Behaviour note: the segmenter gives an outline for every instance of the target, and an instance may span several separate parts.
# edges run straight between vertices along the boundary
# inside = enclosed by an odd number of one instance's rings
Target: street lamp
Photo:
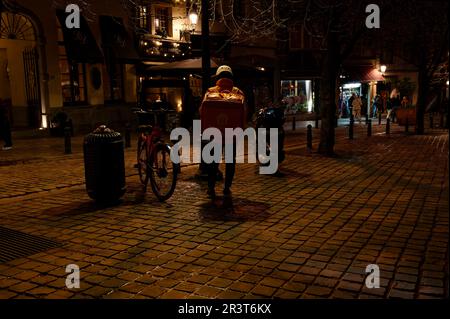
[[[381,65],[380,68],[381,74],[382,72],[383,76],[386,71],[387,67],[386,65]]]

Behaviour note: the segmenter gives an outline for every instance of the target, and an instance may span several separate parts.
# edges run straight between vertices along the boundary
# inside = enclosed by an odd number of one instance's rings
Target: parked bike
[[[173,163],[170,157],[171,147],[163,141],[161,129],[156,120],[154,125],[143,124],[149,119],[154,111],[146,111],[140,110],[135,113],[139,119],[137,149],[137,166],[140,180],[146,190],[150,179],[151,190],[160,201],[164,201],[170,198],[175,190],[178,173],[180,169],[179,164]]]

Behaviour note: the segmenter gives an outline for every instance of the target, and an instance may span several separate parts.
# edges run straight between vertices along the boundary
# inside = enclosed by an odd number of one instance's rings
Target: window
[[[289,31],[289,39],[290,49],[295,49],[299,50],[304,49],[313,49],[316,44],[311,35],[305,30],[303,26],[299,25],[298,25],[291,27]]]
[[[234,0],[233,5],[233,14],[235,18],[244,18],[246,15],[246,8],[245,4],[246,2],[242,0]]]
[[[124,68],[123,64],[115,63],[108,63],[107,65],[103,64],[103,70],[102,72],[103,76],[104,98],[106,103],[123,102],[123,98],[124,94],[123,92],[124,88],[123,82],[123,68]]]
[[[281,91],[283,99],[287,106],[287,110],[293,112],[302,111],[306,111],[311,112],[313,108],[312,87],[312,80],[282,80],[281,83]]]
[[[23,15],[6,12],[2,12],[0,22],[0,39],[16,40],[20,40],[35,41],[35,34],[33,26],[30,20]]]
[[[172,16],[171,8],[169,7],[155,7],[155,16],[154,20],[155,32],[157,35],[166,36],[172,37]]]
[[[58,49],[58,59],[60,71],[63,102],[64,105],[69,105],[82,104],[86,102],[86,65],[83,63],[77,63],[69,59],[67,55],[62,29],[58,19],[56,19],[57,23]]]
[[[136,19],[137,19],[136,23],[137,27],[141,29],[147,30],[149,29],[148,20],[148,10],[147,6],[141,5],[139,6],[137,6],[137,10]]]

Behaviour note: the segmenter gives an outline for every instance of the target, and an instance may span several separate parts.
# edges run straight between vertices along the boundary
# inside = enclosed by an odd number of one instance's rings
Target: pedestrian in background
[[[396,121],[396,113],[399,108],[400,108],[401,104],[401,102],[400,95],[398,94],[393,98],[391,102],[392,106],[391,114],[390,114],[392,118],[392,122],[395,123]]]
[[[354,114],[353,109],[353,102],[356,97],[356,94],[354,93],[353,92],[348,100],[347,104],[348,108],[348,112],[350,116]]]
[[[410,103],[409,104],[409,99],[405,96],[404,96],[401,102],[401,107],[404,108],[408,108]]]
[[[380,109],[381,105],[381,99],[380,95],[376,95],[374,98],[373,104],[373,108],[372,117],[375,118],[377,117],[377,113]]]
[[[358,121],[361,123],[361,115],[362,101],[361,97],[359,95],[355,95],[355,96],[352,102],[353,114],[354,118],[359,120]]]
[[[1,100],[0,98],[0,135],[1,139],[3,139],[5,144],[2,150],[8,150],[12,149],[11,125],[11,112],[10,108],[11,104],[11,100]]]

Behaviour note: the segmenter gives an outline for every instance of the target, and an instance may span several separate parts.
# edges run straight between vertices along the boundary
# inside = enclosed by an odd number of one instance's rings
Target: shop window
[[[283,101],[287,107],[287,111],[292,113],[303,112],[311,112],[313,108],[312,85],[312,80],[285,80],[281,82],[281,86]]]
[[[155,7],[155,17],[154,19],[155,33],[164,37],[172,37],[172,15],[171,8],[169,7]]]
[[[56,19],[57,26],[58,46],[58,59],[60,72],[62,92],[63,101],[64,105],[74,105],[86,103],[86,67],[85,63],[78,63],[70,60],[67,54],[62,29],[58,19]]]

